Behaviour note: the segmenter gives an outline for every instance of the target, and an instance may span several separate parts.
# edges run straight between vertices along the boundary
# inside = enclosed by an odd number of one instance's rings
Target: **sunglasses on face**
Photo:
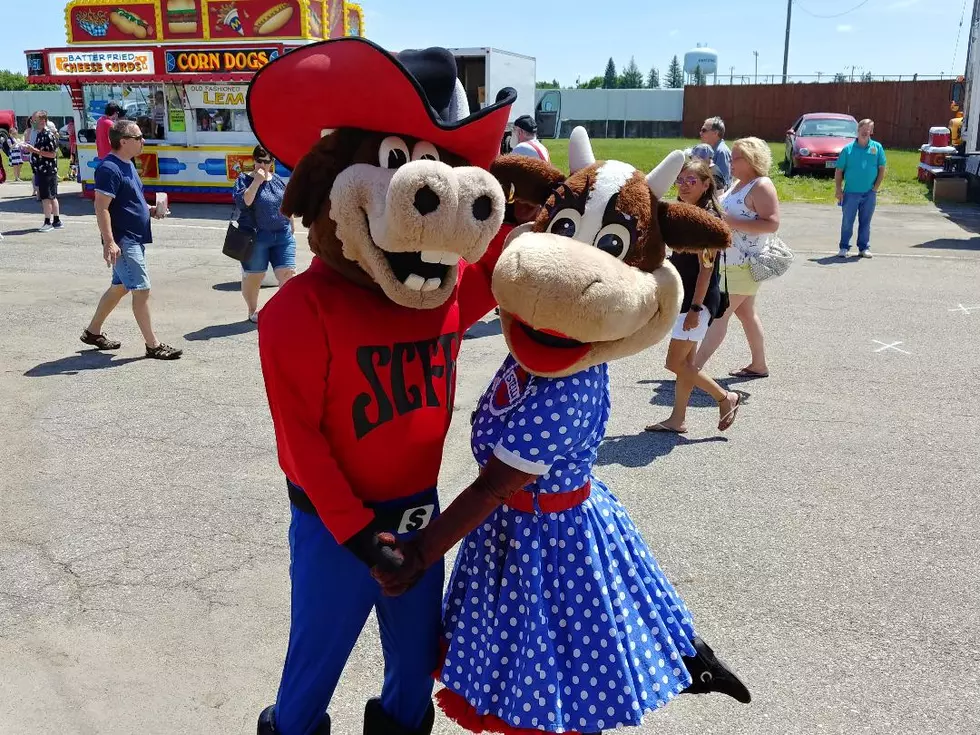
[[[695,176],[689,176],[685,177],[678,177],[676,180],[676,184],[679,186],[692,186],[698,184],[700,181],[699,177]]]
[[[130,135],[128,135],[120,136],[125,139],[140,140],[144,140],[144,136],[142,134],[140,135],[136,136]]]
[[[269,165],[273,163],[274,162],[270,159],[257,159],[256,158],[255,163],[263,165]]]

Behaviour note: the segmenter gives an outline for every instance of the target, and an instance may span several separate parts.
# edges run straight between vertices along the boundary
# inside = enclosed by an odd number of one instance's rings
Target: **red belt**
[[[534,501],[536,496],[538,506],[543,513],[554,513],[566,511],[579,505],[589,498],[591,491],[591,482],[587,481],[585,485],[576,490],[562,493],[541,493],[537,494],[524,490],[517,491],[505,502],[508,507],[527,513],[536,513]]]

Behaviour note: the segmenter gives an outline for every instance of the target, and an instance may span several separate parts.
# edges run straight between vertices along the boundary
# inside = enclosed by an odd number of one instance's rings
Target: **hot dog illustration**
[[[270,35],[283,28],[293,15],[294,9],[292,5],[285,3],[279,3],[268,10],[257,18],[254,24],[254,30],[259,35]]]
[[[149,35],[153,35],[153,27],[139,16],[121,8],[117,8],[110,14],[109,19],[111,23],[124,33],[135,36],[136,38],[143,39]]]

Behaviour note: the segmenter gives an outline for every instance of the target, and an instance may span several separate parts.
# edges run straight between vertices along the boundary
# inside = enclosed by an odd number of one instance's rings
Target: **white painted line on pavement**
[[[948,309],[948,312],[960,312],[969,315],[975,310],[980,310],[980,306],[976,306],[966,307],[961,304],[958,304],[958,307],[953,309]]]
[[[887,344],[878,340],[871,340],[878,344],[883,346],[878,349],[874,350],[877,354],[885,350],[891,349],[904,354],[908,355],[912,354],[904,350],[898,348],[897,345],[903,344],[903,342],[899,341]]]
[[[153,227],[171,227],[187,229],[209,230],[214,231],[226,231],[227,225],[219,227],[204,225],[179,224],[164,220],[163,222],[153,220]],[[19,222],[35,222],[39,218],[35,215],[29,215],[16,213],[11,215],[4,214],[0,222],[0,229],[2,229],[3,225],[11,220],[15,220]],[[307,235],[309,231],[302,229],[297,229],[295,235]],[[86,221],[82,224],[88,225],[91,224],[96,230],[94,218],[93,216],[91,222]],[[65,216],[66,225],[77,219]]]

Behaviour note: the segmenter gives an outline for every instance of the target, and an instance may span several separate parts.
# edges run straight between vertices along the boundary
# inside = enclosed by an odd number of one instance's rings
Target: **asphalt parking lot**
[[[980,720],[980,581],[980,513],[977,498],[980,342],[980,216],[970,208],[882,207],[875,217],[874,261],[836,260],[837,207],[784,206],[782,234],[799,259],[786,276],[764,286],[759,299],[773,374],[766,381],[725,381],[750,395],[730,432],[716,434],[717,410],[700,394],[685,437],[647,434],[642,428],[668,415],[674,382],[663,367],[664,345],[613,365],[613,415],[596,470],[625,504],[686,601],[701,633],[743,676],[755,697],[748,707],[717,696],[683,698],[647,718],[641,733],[744,735],[803,733],[974,733]],[[0,186],[0,311],[2,315],[0,452],[0,734],[250,735],[259,711],[274,699],[288,631],[288,509],[258,364],[254,326],[246,321],[236,264],[219,253],[230,207],[171,204],[173,217],[154,226],[155,242],[148,249],[154,325],[161,340],[185,349],[184,359],[169,363],[147,360],[127,300],[108,321],[105,330],[124,344],[116,354],[93,353],[77,339],[109,280],[90,203],[69,192],[61,198],[65,229],[38,234],[42,218],[26,183]],[[474,476],[466,417],[506,352],[493,314],[472,330],[461,351],[456,411],[440,478],[444,504]],[[359,734],[364,701],[381,687],[382,658],[372,621],[356,647],[332,707],[335,734]],[[749,362],[742,332],[736,324],[708,368],[718,377]],[[436,734],[463,732],[439,715]],[[299,235],[300,267],[311,258]]]

